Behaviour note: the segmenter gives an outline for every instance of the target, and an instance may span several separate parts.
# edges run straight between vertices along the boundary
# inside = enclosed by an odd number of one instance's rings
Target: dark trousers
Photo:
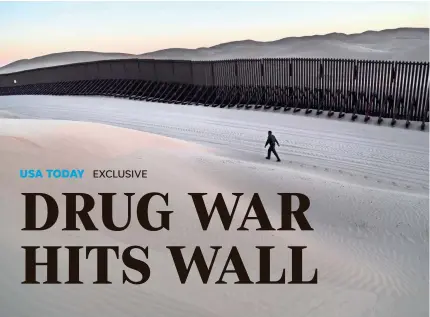
[[[280,159],[275,149],[275,145],[270,145],[268,149],[268,151],[267,158],[270,159],[271,155],[272,152],[279,161]]]

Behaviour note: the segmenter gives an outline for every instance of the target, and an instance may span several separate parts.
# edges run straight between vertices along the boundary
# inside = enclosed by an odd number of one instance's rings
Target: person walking
[[[271,155],[272,151],[273,153],[277,159],[277,163],[281,161],[276,151],[275,147],[276,143],[279,147],[280,146],[276,138],[272,133],[272,131],[268,131],[268,137],[265,145],[265,149],[269,144],[268,153],[266,159],[270,160]]]

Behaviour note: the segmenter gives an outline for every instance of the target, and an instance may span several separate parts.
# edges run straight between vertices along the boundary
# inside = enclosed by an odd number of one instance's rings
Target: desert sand
[[[429,28],[400,28],[377,31],[369,31],[357,34],[334,33],[323,35],[296,37],[289,37],[269,42],[261,42],[248,40],[224,43],[210,47],[205,47],[193,49],[171,48],[137,55],[122,53],[76,52],[63,52],[17,61],[0,68],[0,74],[15,72],[31,69],[55,66],[76,63],[115,59],[139,58],[146,59],[206,60],[215,60],[245,58],[288,58],[292,57],[303,58],[337,58],[377,60],[416,61],[429,61]]]
[[[0,207],[1,283],[0,307],[2,316],[179,316],[250,316],[381,317],[428,316],[429,247],[428,240],[428,185],[429,155],[428,132],[392,128],[268,112],[244,111],[127,101],[107,98],[24,96],[0,97]],[[64,232],[64,213],[54,228],[44,232],[23,232],[24,217],[22,192],[48,192],[60,201],[62,192],[85,192],[95,195],[100,192],[137,193],[134,205],[141,194],[152,191],[169,192],[169,209],[174,210],[170,232],[151,233],[140,228],[134,218],[130,230],[115,233],[102,229],[97,232]],[[133,244],[149,247],[150,280],[142,285],[121,284],[123,263],[110,257],[109,272],[113,285],[91,285],[95,278],[95,257],[81,258],[81,275],[85,285],[20,285],[24,275],[24,245],[117,245],[122,249]],[[225,231],[217,218],[206,232],[202,231],[191,200],[186,196],[190,192],[207,192],[208,203],[218,191],[224,194],[229,205],[234,205],[231,193],[244,192],[244,200],[239,203],[236,216],[243,216],[252,193],[259,192],[274,227],[280,225],[280,201],[275,193],[296,192],[307,194],[312,204],[306,214],[315,231],[273,232],[255,231],[256,223],[250,220],[250,232]],[[213,285],[219,278],[229,251],[232,245],[238,246],[251,279],[258,280],[258,254],[255,246],[275,246],[272,259],[272,279],[278,279],[284,267],[290,280],[290,246],[304,245],[304,277],[309,280],[318,268],[318,285],[235,285],[235,274],[226,274],[227,285]],[[102,180],[86,175],[83,180],[65,181],[49,179],[19,179],[21,168],[80,168],[89,173],[94,169],[148,169],[148,178],[143,180]],[[211,245],[223,245],[208,283],[204,285],[194,267],[187,284],[181,284],[166,246],[186,245],[188,260],[192,248],[199,245],[207,258],[212,256]],[[272,129],[281,144],[278,152],[283,162],[265,161],[264,141],[268,129]],[[125,198],[118,197],[114,204],[118,221],[124,221]],[[60,256],[60,279],[67,279],[67,258]],[[95,205],[94,220],[100,226],[100,205]],[[233,229],[240,226],[242,217],[233,220]],[[153,210],[165,208],[163,204],[154,203]],[[37,276],[43,280],[44,272],[41,268]]]

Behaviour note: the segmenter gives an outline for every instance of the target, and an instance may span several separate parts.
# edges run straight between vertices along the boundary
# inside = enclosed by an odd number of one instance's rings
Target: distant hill
[[[171,48],[137,55],[122,53],[105,53],[86,51],[79,51],[58,53],[17,61],[0,68],[0,74],[14,72],[31,69],[75,63],[101,60],[135,58],[167,59],[204,60],[233,59],[238,58],[272,58],[301,57],[324,58],[346,58],[380,60],[425,61],[429,61],[429,28],[400,28],[378,31],[368,31],[356,34],[330,33],[331,34],[297,37],[289,37],[274,41],[264,42],[249,40],[231,42],[219,44],[208,48],[204,47],[195,49]]]

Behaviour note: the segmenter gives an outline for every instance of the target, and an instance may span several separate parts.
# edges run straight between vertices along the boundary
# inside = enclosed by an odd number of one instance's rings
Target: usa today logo
[[[82,179],[84,174],[84,169],[44,169],[46,170],[38,169],[21,169],[19,172],[20,178],[28,178],[32,179],[36,178],[67,179]]]
[[[38,169],[20,169],[19,174],[20,178],[25,179],[82,179],[85,173],[85,169],[44,169],[46,170]],[[115,170],[111,169],[103,170],[96,169],[88,173],[89,177],[96,179],[146,179],[148,171],[146,169],[138,170]]]

